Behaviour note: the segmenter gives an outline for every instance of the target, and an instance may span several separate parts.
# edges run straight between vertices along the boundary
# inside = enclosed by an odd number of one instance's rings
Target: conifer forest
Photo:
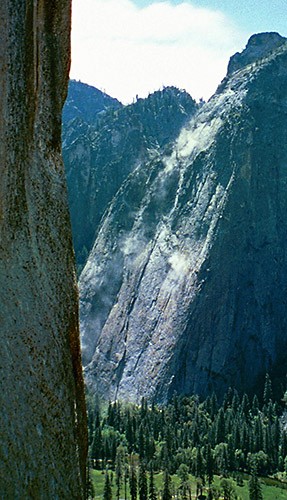
[[[168,405],[162,406],[154,404],[149,405],[143,397],[140,405],[122,403],[118,401],[112,402],[101,412],[101,405],[96,397],[88,397],[89,452],[90,468],[105,471],[104,500],[110,500],[112,493],[110,482],[115,481],[116,498],[154,500],[160,496],[164,500],[171,500],[172,497],[187,500],[192,498],[189,478],[190,474],[196,479],[197,493],[196,498],[237,498],[228,478],[233,477],[239,485],[244,475],[249,477],[249,499],[263,498],[258,477],[284,476],[287,468],[287,438],[285,416],[286,393],[277,401],[273,396],[271,379],[266,375],[264,391],[260,398],[255,395],[251,401],[247,394],[239,396],[238,392],[230,388],[220,403],[214,393],[202,402],[197,396],[188,397],[175,395]],[[162,471],[162,486],[160,492],[155,489],[154,475]],[[221,489],[216,488],[213,483],[215,475],[221,477]],[[171,483],[171,475],[177,476],[176,488]],[[202,494],[203,486],[208,496]]]

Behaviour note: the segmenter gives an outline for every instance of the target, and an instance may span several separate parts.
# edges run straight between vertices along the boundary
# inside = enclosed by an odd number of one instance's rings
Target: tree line
[[[188,500],[188,473],[194,475],[201,484],[212,485],[214,474],[226,477],[232,473],[250,473],[256,482],[257,475],[265,476],[287,470],[287,435],[283,424],[284,400],[274,401],[270,377],[266,374],[263,396],[260,402],[256,394],[251,401],[247,394],[240,396],[236,390],[229,389],[220,404],[214,393],[203,401],[195,396],[188,397],[175,395],[167,405],[163,406],[153,404],[149,405],[143,397],[140,405],[129,404],[118,402],[110,402],[106,411],[102,413],[97,399],[88,397],[88,419],[90,446],[89,453],[92,467],[113,470],[119,484],[130,483],[133,467],[138,469],[138,488],[141,488],[140,477],[145,477],[147,470],[152,481],[154,472],[165,471],[166,478],[175,473],[181,478],[181,497]],[[134,496],[131,492],[131,500],[135,500],[139,491]],[[145,500],[145,496],[141,494],[140,498]],[[167,485],[162,491],[168,490]]]

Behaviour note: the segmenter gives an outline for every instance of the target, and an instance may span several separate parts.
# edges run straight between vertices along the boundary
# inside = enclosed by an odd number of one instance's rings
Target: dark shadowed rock
[[[88,385],[108,398],[121,398],[137,401],[143,396],[160,401],[168,399],[174,392],[205,395],[213,390],[220,394],[231,384],[240,390],[253,391],[259,378],[268,370],[284,370],[287,345],[287,245],[286,241],[287,227],[287,47],[286,40],[272,34],[252,39],[252,57],[232,70],[219,89],[182,130],[170,153],[159,156],[133,172],[118,191],[102,221],[95,244],[80,278],[82,339],[86,363],[86,377]],[[253,46],[261,46],[255,62]]]
[[[61,112],[67,89],[70,58],[70,0],[38,1],[3,0],[0,5],[0,40],[1,44],[0,65],[0,324],[1,335],[0,351],[0,427],[1,431],[0,450],[0,497],[4,499],[20,499],[29,498],[46,499],[84,498],[86,454],[85,408],[78,333],[77,293],[64,172],[61,156]]]

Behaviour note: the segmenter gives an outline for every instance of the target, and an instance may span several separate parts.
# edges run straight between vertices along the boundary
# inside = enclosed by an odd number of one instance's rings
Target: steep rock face
[[[73,121],[68,125],[69,133],[64,132],[63,155],[66,169],[74,244],[78,266],[82,268],[93,245],[100,221],[108,205],[124,181],[134,169],[143,167],[147,161],[174,140],[183,124],[193,115],[197,107],[195,101],[184,91],[171,87],[167,87],[161,91],[155,92],[146,99],[140,99],[133,104],[115,110],[111,105],[93,125],[81,120]]]
[[[67,89],[70,58],[70,0],[60,0],[56,2],[39,1],[2,0],[0,7],[0,36],[1,44],[0,67],[0,267],[0,327],[1,333],[0,376],[1,435],[0,446],[0,498],[7,499],[37,498],[44,499],[84,498],[86,454],[86,441],[85,408],[78,333],[77,293],[63,164],[61,158],[61,112]]]
[[[214,96],[182,130],[170,154],[156,159],[143,168],[136,169],[116,195],[102,223],[94,246],[80,280],[82,340],[87,382],[90,388],[112,399],[117,397],[137,401],[143,396],[161,401],[168,399],[174,392],[206,394],[214,389],[218,394],[231,384],[241,390],[253,391],[260,376],[268,370],[279,370],[284,366],[287,343],[286,327],[287,265],[286,251],[287,211],[286,185],[287,181],[287,43],[281,36],[276,48],[272,42],[275,35],[265,36],[265,50],[260,49],[260,59],[254,60],[254,45],[261,44],[262,36],[252,37],[239,64],[223,82]]]

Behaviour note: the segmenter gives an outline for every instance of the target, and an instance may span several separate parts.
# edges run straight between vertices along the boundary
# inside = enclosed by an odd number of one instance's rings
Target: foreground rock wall
[[[70,54],[70,0],[2,0],[0,7],[0,207],[0,328],[1,335],[0,354],[0,427],[1,431],[0,450],[0,498],[10,499],[27,498],[47,499],[84,498],[86,446],[85,407],[78,335],[77,289],[75,284],[74,265],[64,172],[61,157],[61,112],[67,89]]]

